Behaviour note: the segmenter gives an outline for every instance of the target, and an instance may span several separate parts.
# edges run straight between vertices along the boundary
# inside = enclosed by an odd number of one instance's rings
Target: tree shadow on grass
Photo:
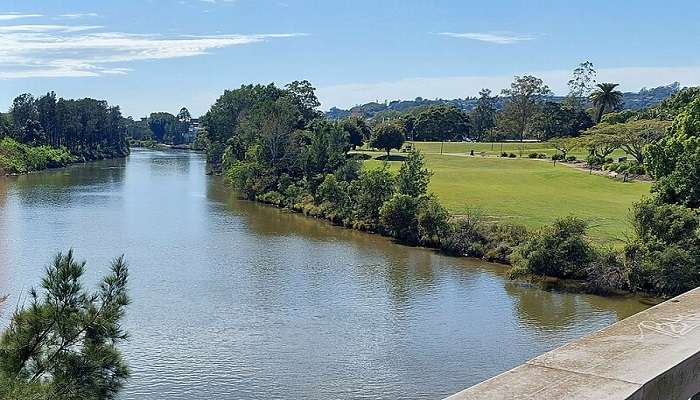
[[[376,160],[385,161],[404,161],[407,157],[403,155],[395,155],[393,154],[389,156],[385,155],[379,156],[375,158]]]

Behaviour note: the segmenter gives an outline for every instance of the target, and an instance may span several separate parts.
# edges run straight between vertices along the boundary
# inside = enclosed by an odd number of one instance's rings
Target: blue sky
[[[121,106],[124,113],[138,117],[154,111],[176,112],[184,105],[196,115],[202,114],[223,90],[247,83],[284,83],[297,79],[309,79],[317,89],[324,108],[420,96],[450,98],[475,95],[482,86],[498,91],[507,86],[513,75],[534,74],[543,78],[555,92],[564,94],[571,70],[581,61],[591,60],[598,70],[598,81],[617,81],[627,91],[679,81],[684,85],[700,84],[700,24],[696,23],[700,10],[699,1],[497,1],[416,1],[188,0],[123,0],[119,1],[71,0],[0,0],[0,109],[7,110],[12,98],[23,92],[38,94],[51,90],[64,97],[96,97]]]

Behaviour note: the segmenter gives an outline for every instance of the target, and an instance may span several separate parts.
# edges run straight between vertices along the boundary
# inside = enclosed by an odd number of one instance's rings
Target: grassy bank
[[[49,168],[56,168],[63,167],[77,160],[66,148],[55,148],[48,146],[42,146],[34,147],[20,143],[7,137],[0,140],[0,174],[4,175],[9,174],[18,174],[41,170]]]
[[[594,175],[562,165],[553,166],[551,162],[527,159],[507,159],[431,154],[428,150],[437,146],[439,151],[439,143],[421,143],[425,150],[427,167],[434,172],[429,189],[438,196],[442,204],[454,215],[464,214],[472,210],[478,210],[483,217],[490,220],[522,224],[531,227],[539,227],[553,222],[555,218],[575,214],[591,223],[591,234],[598,242],[621,239],[629,229],[628,219],[630,206],[644,195],[649,193],[651,185],[643,182],[624,183],[601,176]],[[380,167],[385,161],[377,159],[382,153],[369,153],[373,158],[365,162],[367,167]],[[398,170],[401,161],[398,153],[389,163],[392,170]],[[451,145],[465,146],[465,143],[445,143]]]

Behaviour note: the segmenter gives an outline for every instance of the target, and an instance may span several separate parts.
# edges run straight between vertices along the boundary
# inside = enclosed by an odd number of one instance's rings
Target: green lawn
[[[519,156],[527,157],[529,153],[543,153],[549,156],[554,154],[558,151],[551,147],[546,143],[524,143],[510,142],[506,143],[464,142],[413,142],[415,147],[426,154],[434,153],[440,155],[442,149],[442,154],[468,154],[474,149],[475,155],[498,156],[502,152],[513,153]],[[583,148],[576,148],[569,154],[576,156],[578,159],[585,160],[588,152]],[[617,150],[610,156],[615,158],[625,155],[625,151]]]
[[[424,146],[428,168],[434,172],[430,188],[453,214],[462,214],[470,210],[477,210],[483,217],[494,220],[524,224],[530,227],[536,227],[550,223],[558,216],[575,215],[586,219],[592,226],[592,234],[598,241],[605,242],[624,238],[629,229],[629,209],[633,203],[649,192],[650,184],[638,182],[624,183],[602,176],[592,175],[565,165],[554,165],[544,160],[491,158],[433,154],[426,150],[438,145],[438,151],[440,143],[428,143]],[[378,167],[385,162],[375,159],[382,156],[380,152],[367,152],[376,158],[366,161],[366,167]],[[390,167],[397,170],[400,162],[391,160]],[[400,154],[395,151],[392,156]]]

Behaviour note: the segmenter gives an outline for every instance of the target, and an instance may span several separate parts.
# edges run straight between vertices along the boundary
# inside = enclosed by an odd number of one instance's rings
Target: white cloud
[[[4,21],[20,19],[27,18],[34,18],[41,17],[44,15],[38,14],[32,14],[12,13],[3,13],[5,14],[0,14],[0,21]]]
[[[455,38],[472,40],[497,44],[512,44],[520,42],[533,40],[536,38],[531,35],[518,35],[506,32],[469,32],[465,33],[441,32],[439,35]]]
[[[4,26],[0,25],[0,34],[5,33],[31,33],[54,32],[63,33],[87,31],[102,28],[101,26],[79,26],[57,25],[20,25]]]
[[[477,95],[480,88],[490,88],[495,93],[499,93],[501,89],[508,87],[512,81],[514,75],[534,75],[541,78],[556,94],[567,94],[567,83],[571,76],[571,70],[550,70],[548,71],[514,71],[510,74],[498,75],[440,77],[421,77],[390,81],[370,83],[352,83],[321,87],[316,91],[325,109],[335,106],[346,108],[372,101],[379,101],[401,99],[413,99],[417,97],[451,99]],[[626,91],[637,91],[643,87],[652,87],[664,85],[677,81],[683,86],[700,85],[700,66],[688,66],[684,67],[634,67],[602,68],[598,69],[597,82],[611,82],[620,83],[620,89]]]
[[[207,54],[210,50],[248,44],[258,43],[274,39],[295,37],[304,35],[296,33],[236,35],[188,36],[170,36],[113,32],[99,32],[100,26],[72,25],[0,25],[0,57],[3,61],[0,65],[0,79],[10,79],[34,77],[80,77],[127,73],[131,70],[122,64],[138,60],[154,60],[187,57]]]
[[[69,19],[73,19],[88,18],[96,17],[100,16],[96,13],[71,13],[67,14],[63,14],[58,17]]]

